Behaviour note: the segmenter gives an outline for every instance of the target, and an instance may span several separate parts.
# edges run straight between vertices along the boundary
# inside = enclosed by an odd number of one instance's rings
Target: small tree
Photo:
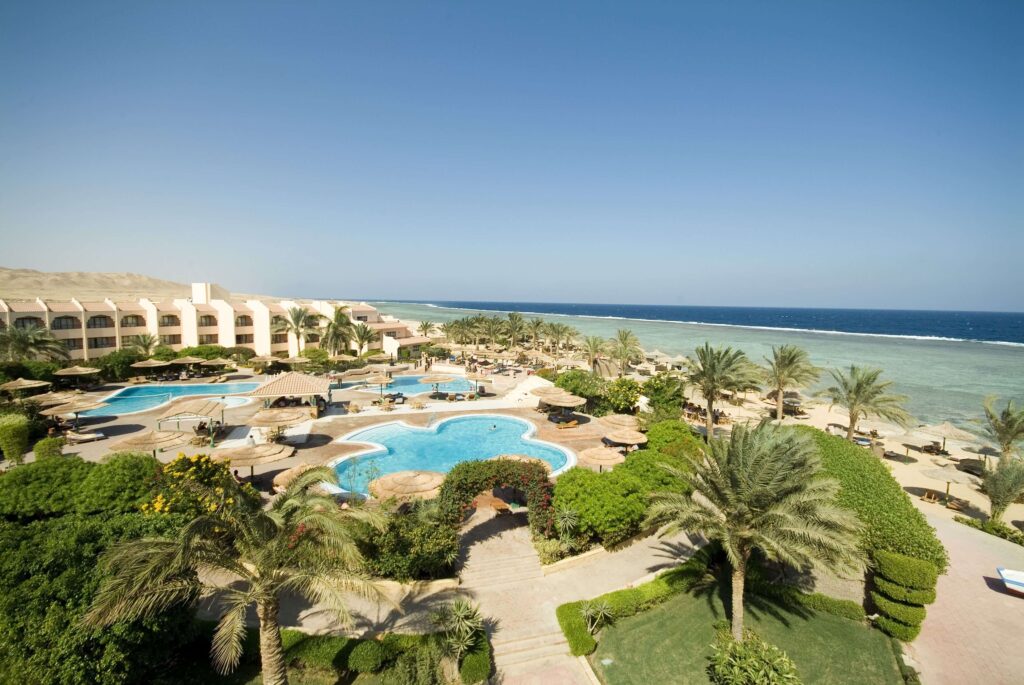
[[[903,407],[907,397],[888,393],[893,382],[881,380],[882,369],[867,369],[851,364],[848,375],[841,370],[829,371],[836,384],[824,390],[824,395],[830,398],[833,406],[838,406],[847,410],[849,417],[847,433],[847,439],[852,441],[858,420],[872,415],[905,426],[908,422],[910,417]]]
[[[772,357],[764,357],[767,364],[765,371],[765,380],[768,387],[772,388],[776,395],[776,420],[782,421],[783,416],[785,391],[790,388],[796,388],[805,387],[816,381],[820,374],[820,370],[812,364],[806,351],[793,345],[784,345],[780,347],[772,347]]]
[[[609,383],[606,393],[606,399],[614,412],[619,412],[632,413],[635,409],[640,397],[640,386],[638,382],[630,378],[619,378]]]
[[[706,433],[708,441],[713,437],[714,419],[714,403],[723,392],[740,392],[758,388],[758,377],[757,368],[741,350],[735,350],[730,347],[714,348],[706,342],[703,346],[696,348],[694,356],[688,360],[689,367],[687,378],[689,383],[699,389],[706,403]]]
[[[30,428],[28,418],[20,414],[0,415],[0,449],[5,459],[16,464],[22,464],[23,456],[28,450],[29,444]]]
[[[1006,510],[1024,491],[1024,462],[1016,460],[1001,459],[997,467],[986,474],[983,483],[983,490],[990,500],[990,519],[995,522],[1002,523],[1002,517]]]
[[[1017,409],[1012,400],[1007,401],[1005,408],[997,414],[994,408],[995,398],[986,398],[983,407],[987,423],[985,429],[988,439],[1000,449],[1000,463],[1005,463],[1013,456],[1019,443],[1024,440],[1024,408]]]

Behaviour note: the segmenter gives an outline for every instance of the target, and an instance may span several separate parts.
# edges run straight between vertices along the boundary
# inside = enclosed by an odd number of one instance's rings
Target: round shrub
[[[775,685],[780,684],[795,685],[800,683],[795,664],[781,649],[764,641],[752,632],[746,631],[743,642],[736,642],[726,631],[721,631],[712,647],[713,651],[708,669],[708,675],[711,682],[716,685]]]
[[[352,649],[348,657],[348,666],[349,670],[359,673],[374,673],[380,669],[384,661],[384,649],[380,643],[374,640],[368,640],[359,643]]]
[[[634,451],[628,455],[625,462],[617,468],[633,475],[640,481],[648,492],[685,492],[689,489],[687,483],[673,476],[665,469],[663,465],[668,465],[681,470],[686,470],[689,463],[686,459],[647,449]]]
[[[704,442],[687,423],[677,420],[668,420],[652,424],[647,431],[648,442],[647,449],[667,453],[673,456],[697,456],[704,450]]]
[[[58,459],[45,459],[26,464],[0,475],[0,518],[25,521],[68,514],[74,511],[80,483],[95,466],[77,457]]]
[[[606,546],[612,546],[622,542],[638,532],[646,513],[648,496],[641,481],[625,470],[598,473],[580,468],[573,468],[560,476],[555,486],[555,505],[558,510],[571,510],[577,512],[579,533]]]
[[[95,466],[82,481],[78,491],[77,511],[84,514],[105,513],[126,513],[140,510],[151,497],[160,480],[161,472],[161,463],[152,454],[124,452],[110,455],[104,462]]]
[[[0,450],[6,460],[20,464],[24,454],[28,451],[30,430],[28,418],[20,414],[5,414],[0,417]]]
[[[460,680],[466,685],[472,685],[483,682],[490,676],[491,668],[491,646],[485,634],[477,638],[476,644],[463,657],[460,667]]]
[[[879,616],[874,623],[884,632],[892,637],[905,642],[913,641],[918,635],[921,629],[920,625],[910,626],[884,616]]]
[[[925,617],[926,611],[922,606],[907,604],[890,600],[885,597],[880,593],[872,591],[871,596],[872,600],[881,614],[889,618],[894,619],[904,624],[913,626],[921,624]]]
[[[37,441],[33,449],[36,459],[39,460],[58,457],[62,457],[62,451],[65,441],[63,437],[48,437]]]
[[[936,593],[935,589],[918,589],[908,588],[893,582],[889,581],[877,574],[873,580],[876,589],[883,595],[892,600],[911,604],[924,605],[929,604],[934,602],[936,598]]]
[[[883,550],[876,550],[874,554],[875,565],[877,573],[885,579],[897,584],[916,589],[931,589],[935,587],[939,570],[930,562]]]

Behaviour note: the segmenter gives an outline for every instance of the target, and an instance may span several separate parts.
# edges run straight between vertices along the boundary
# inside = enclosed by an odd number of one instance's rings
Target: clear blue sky
[[[547,2],[4,2],[0,13],[0,265],[56,270],[130,270],[181,281],[214,279],[235,290],[311,296],[807,306],[1024,309],[1024,1],[722,1],[649,3]]]

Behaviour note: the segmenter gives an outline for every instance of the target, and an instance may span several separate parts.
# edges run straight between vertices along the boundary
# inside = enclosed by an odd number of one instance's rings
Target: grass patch
[[[729,617],[720,595],[683,593],[646,612],[621,620],[603,631],[591,661],[602,680],[609,685],[645,685],[649,683],[708,684],[706,669],[715,635],[713,624]],[[904,682],[887,636],[858,622],[804,608],[795,613],[772,607],[757,609],[748,602],[745,626],[780,648],[794,660],[802,682],[859,685],[864,683],[900,685]]]

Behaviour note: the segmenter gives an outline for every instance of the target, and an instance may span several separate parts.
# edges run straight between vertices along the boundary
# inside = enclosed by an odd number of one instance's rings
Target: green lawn
[[[602,632],[597,650],[590,658],[599,677],[608,685],[646,685],[651,683],[704,684],[709,682],[705,671],[714,638],[714,622],[728,618],[719,596],[695,596],[684,593],[651,610],[622,620]],[[888,636],[859,623],[832,615],[804,610],[798,615],[771,606],[758,609],[748,605],[746,625],[767,640],[785,650],[796,664],[802,681],[808,684],[903,684]]]

